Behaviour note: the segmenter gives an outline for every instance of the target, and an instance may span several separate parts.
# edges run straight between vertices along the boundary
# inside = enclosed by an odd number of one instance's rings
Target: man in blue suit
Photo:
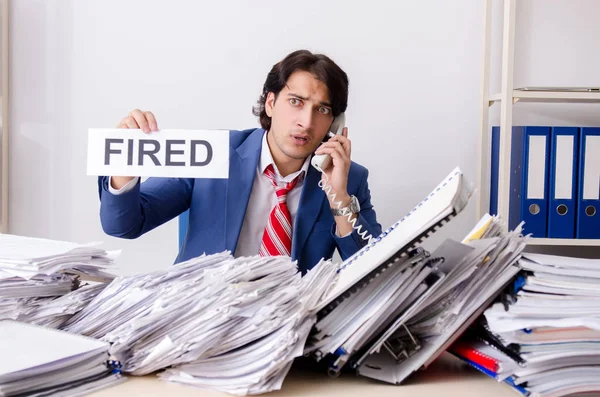
[[[264,254],[265,241],[282,241],[273,232],[283,228],[291,242],[288,253],[304,274],[322,258],[330,259],[337,247],[343,260],[352,255],[367,243],[366,236],[378,236],[382,231],[372,204],[367,181],[368,169],[350,160],[351,146],[347,129],[323,143],[334,119],[347,109],[348,79],[346,73],[327,56],[301,50],[293,52],[273,66],[265,82],[261,96],[253,110],[260,120],[261,128],[230,132],[230,150],[229,179],[151,178],[141,184],[139,177],[99,177],[100,215],[103,229],[109,235],[125,238],[136,238],[189,209],[189,226],[176,262],[180,262],[205,253],[210,254],[228,250],[237,257]],[[145,133],[159,130],[153,113],[135,109],[119,123],[118,128],[142,129]],[[314,153],[331,155],[331,165],[324,170],[325,177],[309,164]],[[335,195],[335,199],[325,194],[318,184],[322,177]],[[281,195],[282,187],[288,189]],[[342,214],[337,204],[346,212]]]

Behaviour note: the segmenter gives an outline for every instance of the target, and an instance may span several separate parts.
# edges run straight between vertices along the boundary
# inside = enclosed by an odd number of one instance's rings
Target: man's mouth
[[[309,136],[303,135],[293,135],[292,137],[296,144],[300,145],[304,145],[310,142],[311,140]]]

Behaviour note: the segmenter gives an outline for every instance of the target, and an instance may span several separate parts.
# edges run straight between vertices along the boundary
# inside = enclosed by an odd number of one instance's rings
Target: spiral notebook
[[[402,257],[407,256],[409,251],[463,210],[472,194],[473,190],[463,182],[463,174],[458,166],[420,203],[405,216],[360,250],[341,264],[335,284],[318,306],[317,310],[324,310],[328,311],[344,300],[349,295],[359,290],[381,271]]]

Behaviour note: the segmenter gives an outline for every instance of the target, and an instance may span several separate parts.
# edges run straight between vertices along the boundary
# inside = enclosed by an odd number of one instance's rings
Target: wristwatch
[[[352,195],[351,200],[348,206],[340,208],[331,208],[332,214],[335,216],[341,216],[351,214],[355,214],[360,212],[360,205],[358,200],[356,196]]]

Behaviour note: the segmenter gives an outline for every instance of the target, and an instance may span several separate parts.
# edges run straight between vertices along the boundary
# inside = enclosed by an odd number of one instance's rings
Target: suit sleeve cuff
[[[331,232],[339,248],[342,258],[350,256],[368,244],[368,239],[364,240],[357,230],[353,229],[350,233],[341,237],[337,235],[337,225],[335,221],[331,228]],[[360,231],[362,235],[366,231],[368,237],[370,231],[368,225],[362,215],[358,214],[356,225],[357,229],[361,225]]]

